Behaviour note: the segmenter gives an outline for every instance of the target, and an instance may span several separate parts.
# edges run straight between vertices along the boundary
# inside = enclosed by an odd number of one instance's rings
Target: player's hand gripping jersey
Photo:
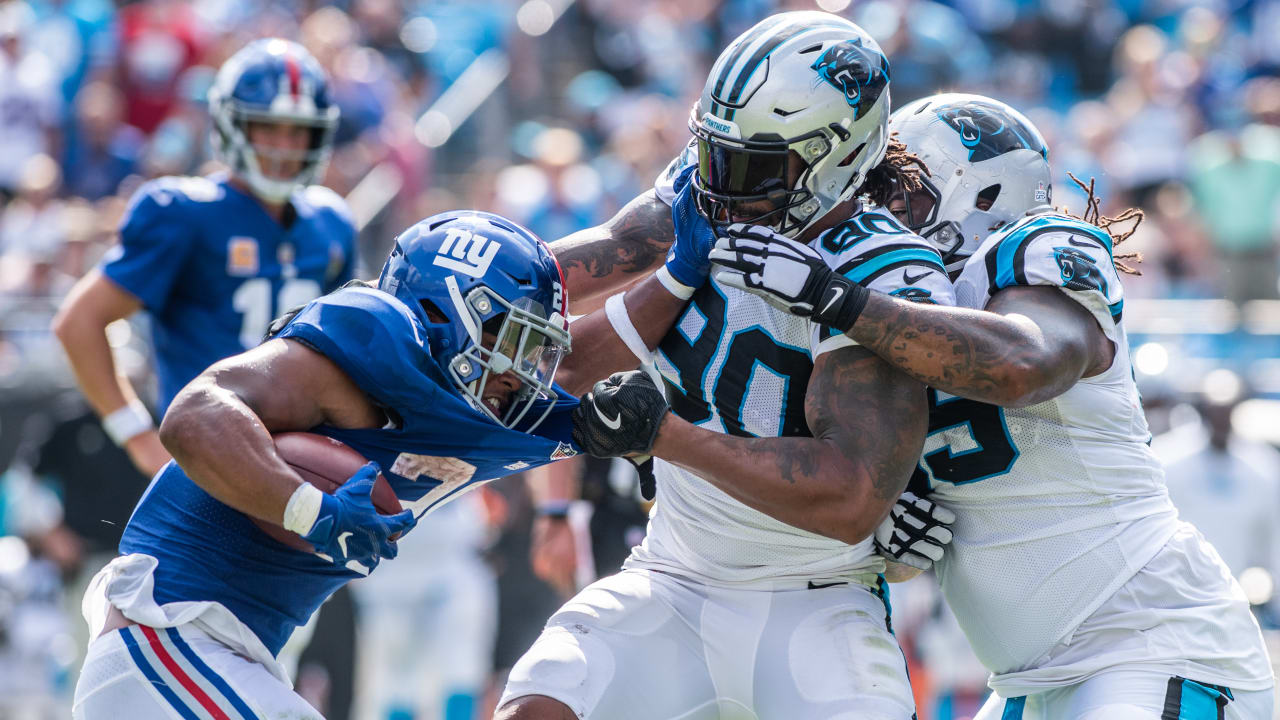
[[[321,425],[311,430],[341,441],[379,464],[403,506],[420,517],[478,483],[576,454],[570,440],[570,413],[578,402],[564,393],[534,435],[501,426],[466,402],[453,387],[431,353],[440,340],[399,299],[378,290],[351,287],[313,301],[277,337],[302,343],[336,363],[392,420],[381,429],[342,429]],[[213,600],[223,605],[258,637],[272,656],[328,595],[358,574],[316,556],[288,548],[267,536],[245,515],[220,502],[193,483],[172,461],[152,482],[127,526],[120,547],[122,553],[142,553],[158,558],[154,586],[156,604]],[[528,417],[542,415],[535,404]]]
[[[654,358],[673,412],[694,424],[733,435],[767,437],[809,435],[803,403],[814,360],[820,353],[855,344],[845,336],[775,308],[757,296],[718,283],[714,274],[693,296],[686,311],[659,345]],[[657,460],[658,498],[644,544],[634,550],[627,566],[696,573],[702,581],[736,583],[765,579],[830,577],[883,571],[883,561],[873,553],[870,539],[855,547],[790,526],[744,505],[683,469]],[[877,207],[863,208],[812,243],[837,271],[876,290],[930,302],[953,304],[952,289],[936,251]],[[676,233],[711,233],[707,221],[695,210],[689,184],[697,154],[685,152],[655,184],[659,197],[672,204]]]
[[[955,511],[954,541],[936,568],[942,589],[980,660],[997,675],[992,684],[1006,696],[1029,692],[1028,686],[1000,687],[1001,675],[1018,673],[1015,684],[1075,671],[1053,666],[1017,673],[1025,668],[1044,665],[1042,656],[1085,620],[1153,558],[1177,530],[1177,514],[1165,491],[1162,470],[1147,445],[1150,435],[1130,367],[1130,350],[1122,324],[1123,290],[1112,260],[1112,238],[1095,226],[1062,214],[1041,214],[1023,219],[988,238],[966,263],[954,286],[960,306],[982,309],[996,292],[1014,286],[1056,286],[1088,310],[1115,347],[1114,364],[1100,375],[1083,379],[1055,399],[1020,409],[1002,408],[929,390],[930,424],[921,465],[910,486],[916,493],[933,492],[933,498]],[[1181,657],[1215,657],[1215,638],[1187,636]],[[1146,661],[1160,661],[1160,649],[1153,647]],[[1220,675],[1201,668],[1200,678]]]
[[[139,299],[151,315],[162,411],[185,384],[214,362],[256,346],[272,317],[332,290],[353,277],[355,229],[344,202],[329,189],[315,185],[295,193],[289,202],[296,219],[285,229],[265,212],[259,201],[232,186],[225,177],[165,177],[147,183],[135,193],[120,229],[120,243],[105,256],[102,271],[107,277]]]

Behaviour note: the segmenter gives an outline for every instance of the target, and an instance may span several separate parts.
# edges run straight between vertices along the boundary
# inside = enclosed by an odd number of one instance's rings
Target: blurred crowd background
[[[327,69],[342,115],[326,183],[349,199],[359,223],[364,276],[377,272],[396,230],[439,210],[467,207],[505,213],[549,240],[598,223],[644,189],[688,139],[687,115],[714,57],[733,37],[773,11],[817,8],[849,16],[876,38],[890,58],[894,105],[941,90],[987,93],[1022,109],[1046,135],[1055,172],[1054,202],[1080,212],[1085,199],[1065,174],[1095,179],[1107,215],[1138,205],[1147,217],[1126,247],[1142,252],[1141,277],[1126,278],[1126,315],[1140,384],[1176,503],[1213,541],[1247,589],[1265,627],[1278,627],[1270,600],[1280,559],[1280,410],[1280,294],[1277,289],[1280,198],[1280,3],[1276,0],[579,0],[350,0],[336,3],[236,0],[7,0],[0,4],[0,685],[0,719],[65,717],[85,632],[77,605],[84,581],[113,554],[124,521],[146,482],[104,435],[77,390],[48,322],[68,288],[109,249],[128,197],[146,178],[211,171],[205,93],[220,62],[253,38],[274,34],[301,40]],[[337,719],[487,718],[486,695],[572,586],[543,584],[528,567],[531,499],[518,480],[452,506],[409,536],[410,551],[355,589],[334,627],[315,627],[298,660],[298,686]],[[984,695],[984,674],[927,577],[894,589],[895,625],[911,664],[922,720],[967,718]],[[573,514],[582,537],[577,584],[612,571],[643,532],[644,516],[629,469],[580,462],[585,498]],[[149,365],[144,316],[109,328],[119,364],[145,389]]]

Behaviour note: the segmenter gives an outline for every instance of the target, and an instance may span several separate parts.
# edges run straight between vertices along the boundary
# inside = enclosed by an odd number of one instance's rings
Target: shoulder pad
[[[1100,325],[1109,336],[1122,317],[1123,303],[1123,287],[1113,261],[1113,241],[1106,231],[1080,219],[1055,213],[1049,213],[1025,218],[991,236],[966,263],[956,284],[963,305],[982,308],[996,292],[1009,287],[1042,285],[1062,288],[1097,317]]]
[[[331,210],[348,222],[352,220],[352,211],[344,198],[330,188],[320,185],[312,185],[303,189],[300,193],[303,201],[310,207],[317,210]]]
[[[654,184],[654,189],[659,199],[669,205],[673,204],[676,196],[688,181],[688,176],[677,188],[677,183],[687,169],[697,167],[697,154],[693,140],[689,144],[676,156],[656,178]]]
[[[152,180],[141,186],[135,195],[135,199],[149,198],[158,206],[164,207],[177,202],[187,201],[200,203],[217,201],[224,197],[225,191],[219,184],[208,178],[196,176],[168,176]]]
[[[954,303],[950,281],[939,254],[929,243],[905,228],[887,211],[872,206],[822,234],[814,243],[829,265],[851,280],[878,291],[910,299],[950,305]]]

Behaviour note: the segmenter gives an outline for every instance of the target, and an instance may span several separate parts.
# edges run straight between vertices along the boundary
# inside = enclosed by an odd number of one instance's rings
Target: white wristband
[[[655,274],[661,284],[673,295],[679,299],[683,300],[687,300],[695,293],[695,288],[686,285],[675,279],[665,265],[657,270]]]
[[[135,400],[110,413],[102,419],[102,427],[110,439],[118,446],[123,446],[128,440],[154,428],[154,423],[147,409],[141,402]]]
[[[309,533],[317,521],[324,494],[320,489],[304,481],[294,492],[287,503],[283,517],[282,526],[286,529],[301,535]]]
[[[618,293],[606,299],[605,308],[606,316],[617,335],[642,364],[649,364],[652,360],[652,354],[631,321],[624,299],[625,293]]]

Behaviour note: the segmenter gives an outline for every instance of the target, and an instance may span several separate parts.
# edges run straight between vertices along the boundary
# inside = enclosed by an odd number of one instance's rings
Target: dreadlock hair
[[[1060,212],[1093,225],[1105,231],[1112,240],[1113,247],[1117,247],[1132,236],[1144,219],[1144,212],[1137,208],[1128,208],[1115,217],[1102,216],[1100,210],[1101,199],[1095,194],[1095,178],[1091,178],[1087,186],[1068,170],[1067,175],[1086,195],[1086,207],[1082,214],[1078,216],[1069,212],[1065,206],[1060,208]],[[1131,260],[1136,264],[1143,260],[1142,254],[1138,251],[1121,254],[1113,254],[1113,263],[1118,271],[1132,275],[1141,275],[1141,271],[1124,261]],[[1112,226],[1131,221],[1132,225],[1122,231],[1112,230]]]
[[[911,192],[921,188],[921,173],[930,174],[928,169],[920,158],[908,150],[907,145],[899,139],[896,132],[890,135],[886,151],[883,158],[879,164],[867,172],[866,178],[860,188],[861,193],[867,195],[876,205],[887,206],[891,198],[899,191]]]

